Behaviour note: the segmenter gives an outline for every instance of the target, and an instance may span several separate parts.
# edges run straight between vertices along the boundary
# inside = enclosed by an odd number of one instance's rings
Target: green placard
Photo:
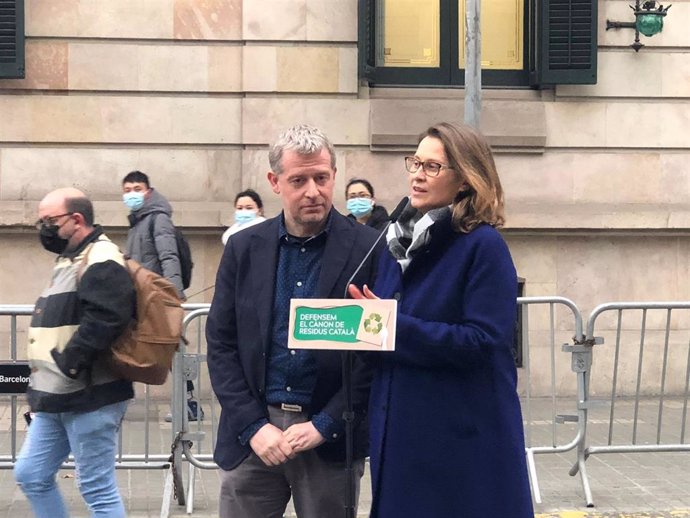
[[[362,306],[351,305],[323,309],[300,306],[296,307],[296,316],[293,337],[298,340],[325,340],[352,343],[358,342],[356,337],[363,313]]]

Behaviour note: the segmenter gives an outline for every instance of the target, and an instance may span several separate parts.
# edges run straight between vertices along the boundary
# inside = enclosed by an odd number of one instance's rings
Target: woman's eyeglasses
[[[423,162],[413,157],[409,156],[404,158],[406,170],[410,173],[417,173],[421,166],[423,171],[427,176],[434,177],[438,176],[443,169],[453,169],[450,166],[429,160]]]

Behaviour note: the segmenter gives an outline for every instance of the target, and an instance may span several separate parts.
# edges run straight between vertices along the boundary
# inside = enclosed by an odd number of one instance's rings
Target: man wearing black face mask
[[[15,479],[29,500],[36,517],[66,518],[68,513],[55,481],[57,470],[70,453],[74,454],[81,494],[94,515],[123,518],[125,513],[115,477],[115,462],[118,430],[126,409],[127,401],[133,397],[132,383],[115,377],[108,368],[108,355],[113,344],[127,327],[134,313],[135,291],[121,252],[94,223],[93,206],[84,194],[76,189],[64,188],[49,193],[39,204],[37,225],[41,242],[45,249],[58,255],[50,281],[36,303],[28,335],[28,356],[32,370],[27,398],[34,417],[14,470]]]

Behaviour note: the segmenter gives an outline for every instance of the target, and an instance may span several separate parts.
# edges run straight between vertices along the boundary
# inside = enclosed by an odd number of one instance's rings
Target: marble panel
[[[548,151],[542,155],[510,154],[498,154],[494,156],[506,199],[517,203],[522,202],[529,202],[572,203],[573,197],[573,179],[578,170],[579,155]]]
[[[167,39],[173,37],[173,0],[121,0],[110,2],[99,0],[27,0],[25,6],[26,32],[27,36],[68,37],[103,38]]]
[[[182,143],[198,143],[221,144],[240,142],[240,120],[241,100],[233,98],[121,96],[106,96],[85,95],[81,96],[12,96],[0,97],[0,112],[8,115],[0,120],[0,140],[8,142],[49,142]]]
[[[25,233],[0,234],[0,246],[3,250],[3,267],[0,273],[0,283],[3,287],[1,304],[33,304],[49,280],[56,256],[43,250],[33,230]],[[214,290],[200,291],[213,286],[222,248],[220,240],[221,227],[219,226],[217,235],[197,234],[191,230],[186,230],[184,235],[188,238],[195,262],[191,285],[188,291],[188,302],[193,303],[209,302]],[[125,239],[124,231],[106,227],[105,232],[120,246],[124,245]],[[23,329],[29,322],[25,319],[20,319],[19,326]],[[98,221],[98,207],[96,207],[96,217]]]
[[[125,208],[121,203],[121,180],[131,170],[140,170],[149,175],[153,186],[169,199],[196,202],[228,201],[240,186],[241,174],[241,150],[206,149],[132,148],[92,148],[6,147],[0,156],[0,199],[4,202],[26,200],[40,200],[48,191],[65,186],[74,186],[81,189],[95,200],[118,202],[115,206],[110,206],[108,210],[121,210],[124,225]]]
[[[505,236],[519,276],[525,279],[526,296],[549,295],[556,295],[554,290],[557,280],[557,252],[559,244],[556,236],[539,236],[519,237],[506,232]],[[551,289],[551,292],[544,292],[545,289]]]
[[[279,91],[313,93],[334,93],[338,91],[339,85],[339,49],[335,47],[278,47],[276,51],[277,87]]]
[[[238,92],[242,90],[242,47],[238,46],[211,46],[207,48],[208,56],[208,90],[211,92]]]
[[[579,168],[575,176],[574,198],[576,202],[617,203],[686,203],[690,196],[688,184],[688,172],[686,168],[664,165],[663,154],[655,153],[592,153],[585,155],[578,155]],[[681,165],[679,159],[674,165]],[[686,153],[682,157],[689,158]]]
[[[597,147],[604,146],[607,133],[607,122],[606,103],[561,102],[544,103],[547,129],[546,147]]]
[[[265,144],[277,137],[282,131],[295,124],[304,123],[318,126],[337,145],[369,145],[369,104],[366,100],[344,99],[297,98],[277,98],[247,97],[242,104],[242,135],[245,144]]]
[[[139,52],[140,46],[135,44],[70,43],[69,76],[69,89],[76,90],[136,91],[140,89],[140,80],[139,76],[142,65]]]
[[[74,90],[135,91],[165,91],[198,92],[215,91],[234,92],[240,89],[240,71],[241,46],[224,46],[177,45],[97,43],[70,43],[69,47],[70,51],[70,88]]]
[[[306,40],[306,0],[263,0],[259,1],[245,1],[243,5],[242,19],[243,39],[248,40],[280,41],[289,40]]]
[[[68,88],[68,68],[69,50],[67,42],[27,40],[25,47],[25,63],[26,75],[25,79],[0,80],[0,89],[11,89],[64,90]]]
[[[306,38],[310,41],[340,41],[357,42],[357,0],[306,0]]]
[[[362,149],[340,149],[338,153],[339,164],[338,169],[341,184],[337,186],[336,198],[339,208],[345,211],[345,186],[351,178],[364,178],[371,182],[375,190],[375,197],[378,204],[384,206],[390,213],[397,205],[401,198],[409,194],[409,173],[405,170],[403,159],[404,153],[398,152],[372,152]]]
[[[2,286],[1,304],[33,304],[50,279],[50,274],[54,265],[55,255],[47,252],[43,249],[34,230],[24,233],[0,234],[0,247],[3,251],[3,267],[0,272],[0,286]],[[20,327],[28,325],[27,319],[21,319],[17,322]],[[34,221],[38,216],[34,214]]]
[[[180,39],[194,40],[198,39],[209,40],[240,40],[242,36],[242,0],[174,0],[174,38]]]
[[[689,293],[681,293],[677,282],[678,260],[678,238],[645,236],[644,240],[636,236],[603,236],[599,237],[583,237],[563,238],[563,246],[559,247],[557,262],[558,293],[578,303],[583,314],[589,314],[595,305],[605,302],[620,301],[685,300]],[[657,316],[648,321],[652,328],[663,323],[663,317]]]
[[[356,47],[341,47],[339,51],[339,80],[338,91],[342,93],[352,93],[354,94],[358,92],[358,52]]]
[[[677,178],[677,183],[669,183],[666,187],[670,192],[666,195],[671,199],[675,199],[675,192],[680,192],[680,202],[686,204],[690,198],[690,174],[688,174],[690,166],[690,150],[681,152],[661,153],[660,167],[664,174],[672,178]]]
[[[270,169],[268,158],[268,146],[257,147],[253,146],[242,150],[242,170],[243,172],[241,189],[251,188],[255,190],[261,197],[264,204],[264,212],[266,217],[272,217],[278,214],[282,209],[280,198],[271,189],[270,184],[267,178],[267,174]],[[226,215],[226,221],[232,221],[232,214],[229,209]]]
[[[596,85],[556,85],[556,96],[581,97],[641,97],[646,98],[669,97],[690,98],[690,60],[688,52],[683,49],[672,49],[668,51],[644,52],[636,53],[618,49],[600,49],[598,56],[598,81]]]
[[[606,145],[610,147],[635,148],[690,148],[690,104],[682,102],[678,103],[670,102],[632,102],[608,103],[606,109]]]
[[[664,96],[675,97],[690,98],[690,52],[686,49],[681,52],[670,53],[662,55],[662,93]]]
[[[591,97],[660,97],[665,95],[663,87],[663,73],[666,67],[665,59],[668,54],[623,51],[611,49],[601,49],[598,53],[598,76],[596,85],[556,85],[556,96]],[[690,93],[690,86],[685,85],[686,90]]]
[[[180,91],[185,92],[208,91],[208,78],[209,74],[208,51],[207,47],[191,45],[176,45],[172,46],[156,45],[143,45],[138,48],[138,71],[139,89],[145,91]]]
[[[464,103],[462,97],[424,96],[420,98],[384,94],[381,98],[371,98],[371,143],[378,148],[414,149],[417,145],[419,132],[425,128],[441,120],[463,121]],[[546,138],[545,102],[521,102],[490,99],[482,103],[481,130],[487,137],[492,146],[517,148],[526,147],[536,150],[543,148]]]
[[[242,50],[243,54],[242,61],[242,89],[246,92],[272,92],[277,91],[278,87],[277,79],[278,75],[277,60],[277,56],[278,48],[273,46],[245,46]]]

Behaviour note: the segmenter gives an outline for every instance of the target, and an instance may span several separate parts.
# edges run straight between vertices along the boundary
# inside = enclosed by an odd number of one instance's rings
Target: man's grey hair
[[[309,125],[299,124],[290,128],[280,135],[270,148],[269,153],[269,161],[271,169],[274,173],[279,174],[283,172],[281,160],[284,152],[289,150],[294,151],[300,155],[311,155],[325,149],[329,152],[331,159],[331,167],[334,171],[336,167],[336,158],[333,146],[326,135],[322,133],[319,129]]]

